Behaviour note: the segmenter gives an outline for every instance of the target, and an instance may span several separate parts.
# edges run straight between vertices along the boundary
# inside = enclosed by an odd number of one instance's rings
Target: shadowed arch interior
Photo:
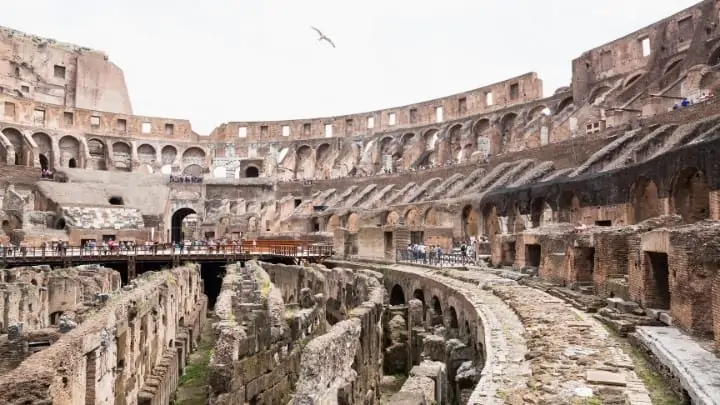
[[[172,242],[181,242],[184,238],[182,226],[183,221],[187,216],[192,214],[196,214],[196,211],[190,208],[181,208],[173,213],[171,220],[171,238]]]
[[[405,304],[405,300],[404,293],[401,286],[397,284],[395,284],[392,289],[391,291],[390,298],[390,305],[403,305]]]
[[[245,177],[250,178],[255,178],[259,177],[259,172],[258,168],[253,166],[250,166],[246,168],[245,173]]]

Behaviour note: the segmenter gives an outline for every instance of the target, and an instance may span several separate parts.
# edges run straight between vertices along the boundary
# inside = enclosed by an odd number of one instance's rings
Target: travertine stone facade
[[[49,300],[56,303],[59,294],[65,294],[70,302],[81,298],[85,301],[72,308],[64,309],[57,326],[50,326],[26,335],[26,341],[38,339],[43,330],[52,345],[27,357],[17,366],[0,377],[0,403],[11,405],[37,405],[50,403],[59,405],[94,404],[135,404],[144,405],[168,403],[177,386],[186,356],[196,345],[200,323],[205,315],[206,299],[202,293],[202,284],[196,264],[165,271],[146,273],[120,290],[118,273],[110,275],[108,270],[96,269],[48,271],[36,268],[40,280],[45,279],[45,288],[56,295]],[[83,288],[90,283],[82,281],[82,272],[97,271],[95,275],[84,274],[88,281],[105,281],[112,286],[110,292],[93,295],[93,288]],[[18,330],[14,325],[5,339],[12,345],[18,342]],[[30,269],[25,269],[22,277],[26,278]],[[59,331],[52,335],[47,329]],[[75,313],[83,315],[74,318]]]

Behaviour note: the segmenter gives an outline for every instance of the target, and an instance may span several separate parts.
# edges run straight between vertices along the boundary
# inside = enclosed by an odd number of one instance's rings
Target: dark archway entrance
[[[253,166],[250,166],[246,168],[245,173],[245,177],[250,178],[254,178],[259,177],[259,169]]]
[[[68,163],[68,167],[71,168],[77,168],[77,162],[75,158],[71,158]]]
[[[183,221],[187,216],[193,214],[197,214],[194,210],[190,208],[180,208],[172,215],[171,222],[171,242],[178,242],[184,240],[183,229]]]
[[[42,170],[46,170],[49,169],[49,161],[47,157],[43,154],[40,154],[39,156],[39,160],[40,166]]]

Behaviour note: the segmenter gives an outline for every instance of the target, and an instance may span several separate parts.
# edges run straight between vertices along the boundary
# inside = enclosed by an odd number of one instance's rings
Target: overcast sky
[[[206,134],[222,122],[290,119],[348,114],[412,103],[476,88],[530,71],[539,72],[546,96],[571,82],[571,60],[584,51],[610,41],[695,4],[696,0],[543,0],[203,0],[127,0],[120,2],[89,0],[26,0],[2,2],[0,24],[41,36],[103,50],[124,70],[135,114],[190,119],[197,133]],[[336,42],[336,49],[319,42],[310,25],[317,26]]]

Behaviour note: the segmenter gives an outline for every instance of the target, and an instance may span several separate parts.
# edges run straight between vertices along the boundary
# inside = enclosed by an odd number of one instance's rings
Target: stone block
[[[586,379],[587,383],[614,386],[623,386],[623,387],[627,385],[626,377],[622,374],[601,370],[588,370],[586,373]]]
[[[661,312],[659,316],[659,321],[669,326],[672,326],[673,324],[673,320],[669,313],[667,312]]]

